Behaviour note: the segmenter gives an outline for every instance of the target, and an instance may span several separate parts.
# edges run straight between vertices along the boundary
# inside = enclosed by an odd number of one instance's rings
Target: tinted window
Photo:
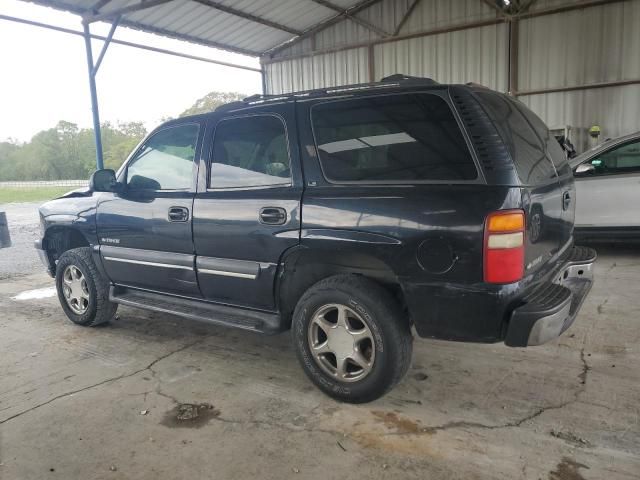
[[[312,109],[312,123],[323,172],[329,181],[393,181],[438,180],[471,180],[477,178],[477,171],[459,127],[447,103],[439,96],[427,94],[403,94],[339,101],[315,105]]]
[[[192,187],[193,173],[193,163],[198,136],[199,126],[191,124],[166,128],[154,134],[146,141],[128,166],[127,173],[127,183],[129,189],[140,189],[163,190],[186,189]]]
[[[572,174],[566,155],[557,139],[549,130],[543,121],[533,112],[523,104],[518,102],[517,106],[532,126],[537,134],[542,140],[546,147],[548,156],[550,157],[559,176]]]
[[[264,115],[246,117],[224,120],[217,125],[214,137],[214,144],[210,183],[210,188],[234,188],[290,184],[290,163],[285,128],[281,120],[276,117]]]
[[[594,166],[595,170],[593,174],[598,175],[603,175],[640,172],[640,141],[636,141],[612,149],[591,160],[590,163]]]
[[[542,144],[536,133],[514,101],[503,95],[489,92],[478,92],[477,94],[490,117],[494,122],[511,153],[519,178],[524,185],[532,185],[545,182],[556,177],[555,167],[545,153],[546,146]]]

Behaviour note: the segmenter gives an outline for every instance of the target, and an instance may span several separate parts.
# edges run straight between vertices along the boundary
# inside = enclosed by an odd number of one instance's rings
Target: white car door
[[[640,140],[635,140],[614,147],[583,163],[594,167],[592,171],[582,174],[576,173],[576,195],[577,199],[575,219],[575,227],[640,227]]]

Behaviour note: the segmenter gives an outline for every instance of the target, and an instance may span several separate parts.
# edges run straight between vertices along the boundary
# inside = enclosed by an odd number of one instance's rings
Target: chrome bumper
[[[595,250],[585,247],[574,247],[570,257],[555,275],[553,281],[538,288],[524,299],[523,304],[512,312],[505,341],[508,346],[521,347],[539,345],[558,337],[572,325],[593,283],[593,266],[597,256]]]

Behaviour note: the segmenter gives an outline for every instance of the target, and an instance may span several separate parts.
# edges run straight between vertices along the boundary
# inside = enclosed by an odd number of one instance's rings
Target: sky
[[[29,141],[36,132],[53,127],[60,120],[70,121],[82,127],[91,127],[92,119],[84,41],[82,37],[0,19],[0,141],[14,139],[22,142]],[[159,124],[163,118],[177,115],[190,106],[199,98],[212,91],[229,91],[252,94],[261,92],[260,73],[220,66],[119,45],[111,43],[97,75],[97,84],[101,122],[143,121],[148,130]],[[259,68],[258,59],[119,27],[113,38],[116,38],[200,56]],[[78,16],[16,0],[0,0],[0,14],[28,19],[82,31],[82,24]],[[97,23],[92,25],[92,34],[107,35],[109,24]],[[98,56],[102,42],[97,40],[93,42],[94,59]]]

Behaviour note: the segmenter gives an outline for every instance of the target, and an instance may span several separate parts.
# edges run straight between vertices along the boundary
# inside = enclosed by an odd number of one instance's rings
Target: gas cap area
[[[424,240],[418,247],[417,256],[417,260],[422,269],[430,273],[438,274],[442,274],[451,270],[457,258],[450,243],[444,237],[437,237]]]

